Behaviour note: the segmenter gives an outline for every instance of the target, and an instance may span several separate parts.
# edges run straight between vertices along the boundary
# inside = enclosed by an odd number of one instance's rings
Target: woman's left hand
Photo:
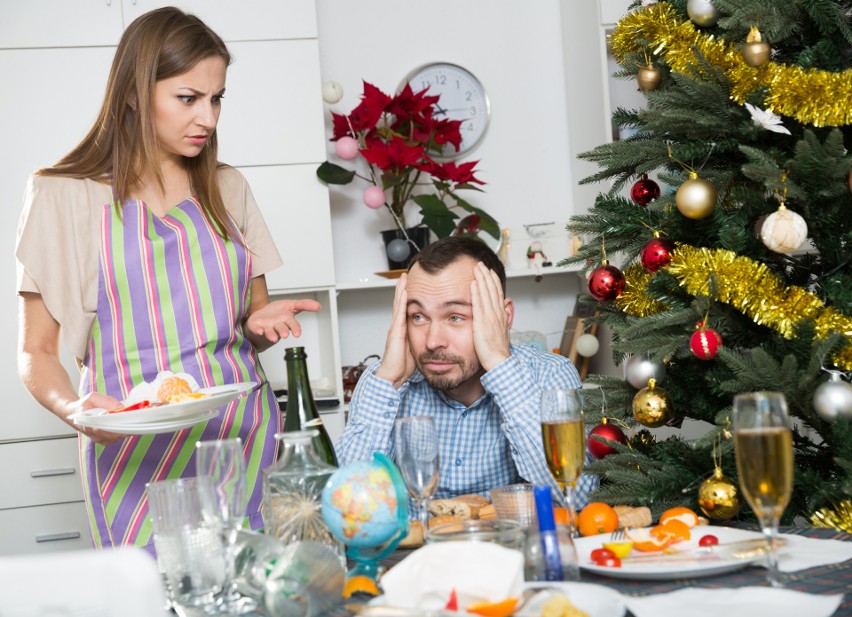
[[[291,334],[296,337],[301,336],[301,327],[295,316],[304,311],[318,312],[322,306],[316,300],[301,299],[299,300],[278,300],[270,302],[250,314],[245,323],[245,329],[251,338],[263,338],[273,344],[282,339],[286,339]]]

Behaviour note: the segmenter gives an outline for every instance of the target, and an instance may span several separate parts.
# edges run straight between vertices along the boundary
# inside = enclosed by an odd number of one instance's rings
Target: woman
[[[244,178],[236,170],[218,163],[216,131],[230,56],[222,40],[197,18],[170,7],[143,14],[129,26],[118,45],[98,119],[84,140],[53,167],[36,172],[28,185],[17,242],[19,311],[19,375],[37,402],[80,432],[81,463],[87,509],[96,547],[133,544],[153,550],[144,488],[147,482],[195,474],[193,452],[196,441],[240,436],[246,451],[250,498],[248,512],[252,527],[260,527],[261,469],[274,462],[280,419],[277,402],[256,355],[290,333],[300,335],[296,313],[320,309],[315,300],[269,301],[264,274],[282,262]],[[69,415],[90,407],[115,408],[135,384],[150,381],[163,370],[189,373],[203,386],[255,381],[261,385],[211,421],[172,433],[129,437],[75,425]],[[78,393],[59,360],[60,335],[82,369]]]

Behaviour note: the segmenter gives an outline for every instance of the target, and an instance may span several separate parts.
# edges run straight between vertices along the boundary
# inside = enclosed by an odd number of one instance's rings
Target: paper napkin
[[[778,536],[788,541],[787,546],[779,550],[779,570],[783,572],[794,572],[814,567],[843,562],[852,558],[852,542],[837,540],[811,538],[790,534],[782,534]]]
[[[444,608],[453,589],[455,589],[460,609],[478,600],[495,602],[521,594],[523,579],[523,554],[519,551],[505,548],[494,543],[458,541],[428,544],[412,553],[388,571],[381,579],[380,583],[384,591],[384,604],[388,606],[437,610]]]
[[[658,617],[662,615],[677,615],[681,617],[751,617],[769,615],[773,617],[828,617],[833,614],[843,599],[843,594],[827,595],[810,594],[791,590],[766,587],[743,587],[734,589],[714,589],[688,588],[671,592],[637,598],[624,596],[628,609],[637,617]]]

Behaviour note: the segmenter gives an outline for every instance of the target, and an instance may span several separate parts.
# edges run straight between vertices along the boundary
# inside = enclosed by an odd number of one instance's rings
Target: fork
[[[627,540],[626,528],[619,528],[611,532],[611,542],[618,542],[622,541]]]

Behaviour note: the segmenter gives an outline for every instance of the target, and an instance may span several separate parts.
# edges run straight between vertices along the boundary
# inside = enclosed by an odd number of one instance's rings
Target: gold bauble
[[[658,68],[651,65],[647,66],[640,66],[637,75],[637,83],[641,91],[650,91],[658,88],[662,80],[662,71]]]
[[[683,216],[692,219],[702,219],[712,214],[716,206],[717,194],[715,186],[708,181],[698,177],[697,172],[690,172],[689,179],[680,186],[676,194],[676,206]]]
[[[632,407],[634,418],[643,425],[649,428],[659,427],[667,423],[673,416],[672,405],[668,395],[663,389],[655,388],[655,379],[649,379],[647,387],[640,390],[635,396],[632,403]]]
[[[698,490],[698,502],[701,510],[710,520],[727,520],[736,516],[740,509],[739,489],[733,481],[722,473],[721,468],[715,467],[713,476],[702,483]]]
[[[747,37],[747,41],[744,45],[742,51],[743,60],[748,65],[752,67],[760,67],[769,62],[771,49],[768,43],[763,41],[760,33],[756,26],[752,26]]]

